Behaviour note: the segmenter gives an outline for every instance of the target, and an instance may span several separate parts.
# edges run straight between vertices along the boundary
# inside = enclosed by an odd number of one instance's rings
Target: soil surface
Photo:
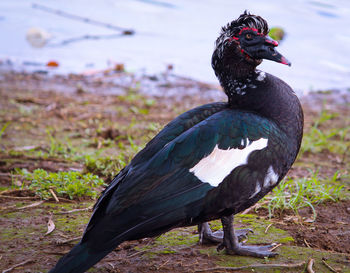
[[[119,153],[124,146],[131,146],[127,136],[132,136],[136,145],[144,145],[168,122],[181,113],[198,105],[225,99],[218,87],[170,75],[136,78],[129,74],[108,71],[102,74],[86,76],[76,75],[50,77],[40,74],[30,74],[2,72],[0,84],[0,129],[9,124],[0,138],[0,270],[12,270],[6,272],[47,272],[63,254],[69,251],[81,235],[90,216],[94,201],[82,198],[77,200],[60,198],[58,203],[52,198],[43,202],[31,192],[17,187],[23,185],[20,178],[12,173],[17,168],[25,168],[30,171],[39,168],[54,172],[59,171],[77,170],[82,172],[91,171],[103,177],[108,184],[111,176],[100,169],[92,170],[88,168],[84,154],[100,154],[107,157]],[[304,272],[306,264],[290,267],[311,258],[315,259],[314,272],[331,272],[329,267],[338,272],[350,272],[350,251],[349,150],[342,154],[323,150],[319,152],[304,152],[287,175],[293,179],[308,176],[310,170],[319,172],[320,177],[331,177],[337,170],[347,178],[336,181],[343,185],[344,197],[341,202],[328,202],[315,205],[317,219],[312,221],[313,211],[308,208],[300,209],[298,217],[290,211],[283,211],[270,220],[263,206],[235,218],[236,227],[251,227],[256,232],[249,236],[248,243],[282,243],[277,250],[280,254],[277,258],[264,260],[242,257],[229,256],[216,251],[216,245],[199,245],[196,227],[178,228],[159,237],[123,243],[93,268],[90,272],[226,272],[225,267],[245,267],[235,272],[293,272]],[[338,114],[330,121],[333,127],[349,127],[349,93],[323,92],[302,98],[305,115],[306,132],[311,126],[323,108]],[[135,152],[126,150],[124,160],[129,161]],[[51,219],[55,225],[55,229],[46,235]],[[220,223],[216,220],[212,224],[213,229],[220,228]],[[61,143],[69,143],[68,148]],[[272,264],[280,264],[275,269]],[[258,267],[263,264],[271,267]]]
[[[350,254],[350,201],[346,199],[346,201],[335,203],[328,202],[317,206],[316,210],[317,214],[317,217],[315,222],[308,224],[306,223],[297,225],[289,223],[278,224],[277,227],[288,231],[293,237],[297,245],[309,247]],[[308,218],[312,217],[313,212],[310,207],[307,209],[301,209],[299,212],[301,217]]]

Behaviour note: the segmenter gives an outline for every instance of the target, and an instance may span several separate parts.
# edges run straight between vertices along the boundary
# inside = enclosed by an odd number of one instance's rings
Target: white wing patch
[[[252,198],[260,192],[261,190],[260,182],[258,181],[256,184],[255,190],[254,193],[248,198],[251,199]]]
[[[193,167],[189,171],[194,173],[195,176],[203,182],[206,182],[215,187],[219,185],[223,181],[226,176],[230,174],[232,170],[239,166],[247,163],[248,158],[251,153],[256,150],[260,150],[267,147],[268,140],[264,138],[260,138],[259,140],[252,142],[243,149],[234,148],[226,150],[219,149],[217,144],[212,153],[200,161]],[[249,143],[248,138],[245,143]]]
[[[266,75],[266,73],[262,71],[259,71],[259,75],[257,76],[256,80],[261,81],[263,81],[265,79]]]
[[[279,175],[274,171],[272,166],[270,166],[267,171],[267,173],[265,177],[263,185],[264,187],[268,187],[273,186],[276,182],[277,184],[278,178],[279,180]]]
[[[267,173],[264,179],[263,188],[273,186],[276,182],[277,184],[278,178],[279,180],[279,175],[274,171],[272,166],[270,166],[267,171]],[[261,191],[261,186],[259,181],[257,181],[256,186],[254,192],[249,198],[250,199],[254,197],[256,195]]]

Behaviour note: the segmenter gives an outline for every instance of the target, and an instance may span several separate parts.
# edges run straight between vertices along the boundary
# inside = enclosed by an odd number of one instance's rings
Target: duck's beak
[[[290,62],[274,48],[278,46],[278,42],[274,40],[270,37],[266,35],[261,37],[261,42],[254,46],[253,51],[252,49],[251,55],[256,59],[266,59],[270,60],[291,66],[291,62]]]

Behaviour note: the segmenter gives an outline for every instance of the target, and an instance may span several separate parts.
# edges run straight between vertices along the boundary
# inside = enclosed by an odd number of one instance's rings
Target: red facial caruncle
[[[279,45],[277,41],[274,40],[266,34],[262,33],[257,29],[252,27],[242,27],[235,35],[228,38],[227,40],[229,43],[234,42],[236,50],[238,50],[245,59],[251,61],[251,59],[261,62],[262,59],[267,59],[275,61],[283,64],[290,65],[290,62],[274,49]]]
[[[256,35],[261,36],[265,36],[263,33],[260,33],[258,29],[255,28],[245,27],[243,28],[242,28],[238,34],[236,34],[237,36],[231,36],[233,37],[229,38],[229,42],[233,41],[234,40],[239,42],[239,38],[238,36],[243,35],[241,34],[245,31],[251,31],[255,32]],[[271,39],[271,38],[266,35],[266,37],[270,38],[265,41],[274,45],[274,46],[278,46],[278,42]]]
[[[256,32],[256,34],[260,36],[264,36],[265,35],[261,33],[257,30],[259,29],[246,27],[244,28],[242,28],[238,34],[239,35],[241,35],[243,31],[250,30]]]

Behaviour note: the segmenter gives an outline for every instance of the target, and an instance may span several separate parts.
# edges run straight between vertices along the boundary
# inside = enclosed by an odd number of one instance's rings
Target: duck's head
[[[262,17],[251,14],[246,11],[238,17],[238,19],[233,21],[222,28],[220,35],[216,41],[215,49],[212,60],[212,66],[217,73],[217,69],[228,69],[232,66],[241,66],[242,68],[253,69],[262,62],[263,58],[288,65],[292,64],[275,49],[279,43],[268,36],[268,24]]]

